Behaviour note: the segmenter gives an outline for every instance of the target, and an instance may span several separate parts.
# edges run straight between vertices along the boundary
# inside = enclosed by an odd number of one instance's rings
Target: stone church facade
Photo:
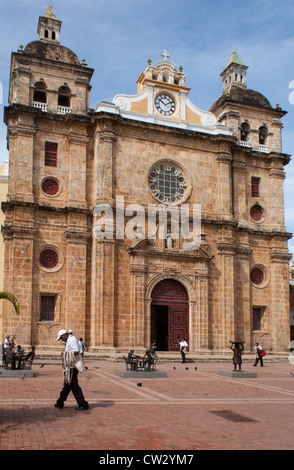
[[[152,65],[151,59],[137,81],[137,95],[115,95],[112,103],[100,102],[94,110],[89,108],[90,83],[94,71],[59,41],[61,24],[49,6],[44,16],[39,18],[38,31],[39,39],[12,53],[9,98],[9,106],[5,108],[9,153],[9,186],[7,200],[1,205],[6,217],[2,232],[5,244],[4,289],[17,295],[21,307],[20,316],[15,316],[10,305],[4,304],[2,332],[17,336],[18,343],[49,352],[56,349],[55,337],[60,328],[71,328],[93,353],[121,353],[131,348],[144,349],[155,339],[161,351],[176,351],[182,338],[187,339],[190,352],[196,354],[226,353],[231,340],[243,340],[248,352],[258,340],[270,353],[286,352],[290,336],[289,313],[289,294],[287,232],[284,223],[283,183],[289,156],[281,152],[281,119],[285,113],[278,105],[274,108],[262,94],[246,88],[247,69],[234,51],[222,74],[223,93],[208,111],[201,110],[190,101],[183,70],[172,62],[165,50],[161,60]],[[173,210],[178,214],[184,206],[188,213],[188,225],[191,234],[194,206],[201,207],[201,228],[196,245],[187,247],[185,234],[173,226]],[[148,210],[167,207],[164,236],[159,236],[160,216],[156,214],[153,232],[148,229]],[[144,218],[138,218],[138,207],[143,210]],[[127,225],[133,236],[126,236]]]

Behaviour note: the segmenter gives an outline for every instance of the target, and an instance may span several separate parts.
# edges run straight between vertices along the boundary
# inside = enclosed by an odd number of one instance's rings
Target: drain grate
[[[211,413],[233,422],[256,422],[256,420],[233,412],[229,410],[223,410],[219,411],[211,411]]]

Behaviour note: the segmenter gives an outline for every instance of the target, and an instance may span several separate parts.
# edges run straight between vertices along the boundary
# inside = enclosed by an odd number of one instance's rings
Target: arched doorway
[[[171,279],[167,279],[159,282],[153,289],[151,296],[152,300],[151,307],[151,341],[156,341],[158,350],[165,351],[179,351],[179,342],[184,338],[189,343],[189,300],[187,290],[182,284],[175,280]]]

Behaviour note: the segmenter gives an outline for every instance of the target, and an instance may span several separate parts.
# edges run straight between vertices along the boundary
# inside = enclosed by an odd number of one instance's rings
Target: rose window
[[[180,201],[185,197],[188,187],[185,176],[181,170],[174,165],[169,163],[162,163],[155,166],[151,171],[149,175],[149,187],[153,197],[161,203],[169,204],[176,203]]]
[[[42,186],[42,191],[48,195],[52,196],[57,194],[59,190],[59,185],[57,181],[55,179],[51,178],[47,178],[43,181]]]
[[[252,219],[257,222],[261,220],[262,218],[262,208],[258,205],[256,205],[251,208],[250,213]]]
[[[250,275],[251,280],[253,284],[260,285],[264,280],[264,275],[263,271],[259,268],[253,268]]]
[[[59,261],[58,255],[54,250],[50,249],[45,249],[40,255],[40,264],[44,267],[48,269],[50,269],[54,268],[58,265],[58,261]]]

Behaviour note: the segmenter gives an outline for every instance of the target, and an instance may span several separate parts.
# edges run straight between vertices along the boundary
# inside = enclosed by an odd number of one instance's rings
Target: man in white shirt
[[[256,343],[254,350],[254,351],[256,354],[256,358],[255,362],[253,366],[254,366],[255,368],[260,360],[260,364],[262,368],[263,366],[263,357],[260,355],[262,351],[262,347],[258,344],[260,343]]]
[[[69,383],[65,378],[63,388],[57,401],[55,404],[55,407],[62,409],[67,398],[70,392],[72,392],[76,400],[78,405],[75,409],[78,410],[85,410],[89,409],[89,404],[85,399],[81,388],[78,383],[78,371],[75,366],[71,366],[70,373],[71,379]],[[60,330],[58,334],[57,340],[62,340],[65,344],[65,353],[72,352],[74,356],[78,356],[80,350],[77,338],[65,330]]]
[[[187,342],[183,339],[182,340],[179,344],[180,346],[180,350],[182,358],[182,363],[185,363],[185,356],[187,352],[187,348],[188,346]]]

